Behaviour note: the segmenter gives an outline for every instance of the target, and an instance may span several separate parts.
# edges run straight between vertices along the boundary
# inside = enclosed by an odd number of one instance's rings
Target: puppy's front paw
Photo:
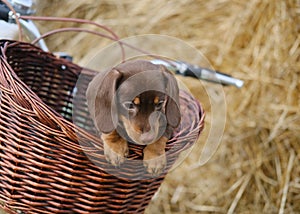
[[[157,176],[162,173],[165,168],[166,164],[166,156],[167,155],[163,154],[159,156],[154,156],[150,154],[148,154],[144,152],[144,165],[147,169],[147,172],[151,174],[153,176]]]
[[[111,146],[110,144],[106,143],[104,143],[104,153],[106,160],[114,166],[119,167],[125,160],[125,159],[128,155],[128,149],[127,142],[121,142]]]
[[[119,136],[111,136],[112,134],[106,134],[102,136],[104,147],[104,153],[106,160],[114,166],[118,167],[124,162],[126,157],[128,156],[129,152],[127,141],[122,138]]]
[[[159,140],[151,144],[147,145],[144,149],[144,156],[143,161],[144,159],[144,165],[147,169],[148,173],[149,173],[153,176],[157,176],[162,173],[167,163],[165,152],[166,142],[169,140],[165,137],[161,137]]]

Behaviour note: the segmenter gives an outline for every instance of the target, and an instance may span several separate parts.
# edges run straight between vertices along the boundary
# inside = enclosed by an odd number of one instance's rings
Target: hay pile
[[[209,162],[202,166],[198,164],[202,144],[209,132],[209,123],[198,144],[184,162],[167,176],[160,190],[147,209],[146,213],[197,213],[201,212],[228,213],[300,213],[300,113],[300,46],[300,2],[296,0],[246,0],[240,1],[222,0],[210,1],[202,0],[158,1],[146,0],[140,1],[130,0],[120,1],[114,0],[88,1],[78,1],[42,0],[37,15],[52,16],[60,16],[90,19],[110,27],[121,37],[152,33],[157,34],[166,34],[184,40],[201,51],[210,61],[215,68],[241,79],[245,80],[245,86],[241,90],[231,87],[224,88],[227,102],[227,122],[221,145]],[[66,51],[73,55],[76,63],[83,64],[96,52],[110,41],[82,33],[65,33],[46,39],[52,51]],[[186,83],[195,95],[203,104],[210,119],[209,103],[204,95],[198,89],[198,82],[189,79]],[[43,33],[51,29],[72,25],[64,23],[39,22]]]

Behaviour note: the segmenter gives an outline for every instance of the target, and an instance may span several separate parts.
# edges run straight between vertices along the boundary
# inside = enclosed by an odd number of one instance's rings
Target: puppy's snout
[[[149,144],[153,142],[159,138],[165,130],[167,123],[166,121],[160,112],[152,112],[149,117],[148,119],[148,123],[146,122],[144,126],[143,131],[140,138],[143,143],[145,144]]]

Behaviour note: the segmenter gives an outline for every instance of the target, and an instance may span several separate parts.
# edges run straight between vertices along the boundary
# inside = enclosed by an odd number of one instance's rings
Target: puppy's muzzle
[[[161,137],[165,131],[167,126],[167,121],[165,115],[161,112],[156,111],[152,113],[151,113],[148,119],[149,125],[150,125],[150,129],[149,131],[147,130],[141,134],[140,139],[141,142],[146,145],[152,143]]]

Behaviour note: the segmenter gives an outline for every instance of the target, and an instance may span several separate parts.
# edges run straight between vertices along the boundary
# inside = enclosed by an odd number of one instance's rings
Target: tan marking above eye
[[[140,103],[140,98],[139,97],[135,97],[133,101],[133,102],[135,105],[139,105]]]
[[[154,99],[154,104],[158,104],[160,100],[158,96],[157,95]]]

